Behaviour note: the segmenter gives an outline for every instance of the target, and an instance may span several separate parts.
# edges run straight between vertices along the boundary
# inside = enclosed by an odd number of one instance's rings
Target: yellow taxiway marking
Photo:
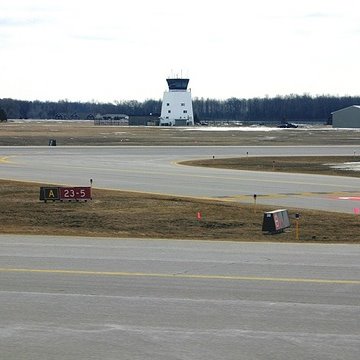
[[[5,157],[0,157],[0,164],[3,163],[8,163],[12,162],[9,160],[9,156],[3,156]]]
[[[0,268],[0,272],[17,273],[33,273],[50,274],[73,275],[111,276],[118,277],[143,277],[166,278],[193,279],[224,280],[253,281],[283,282],[298,283],[336,284],[345,284],[360,285],[360,280],[323,279],[303,278],[292,278],[270,277],[245,276],[231,275],[192,274],[177,274],[155,273],[131,272],[121,272],[99,271],[73,270],[49,269],[33,269],[11,268]]]

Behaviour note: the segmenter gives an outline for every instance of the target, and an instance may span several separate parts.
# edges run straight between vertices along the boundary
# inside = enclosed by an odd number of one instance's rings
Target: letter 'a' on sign
[[[51,201],[59,200],[60,198],[59,191],[59,187],[40,187],[40,195],[39,199],[46,202],[48,200],[53,200]]]

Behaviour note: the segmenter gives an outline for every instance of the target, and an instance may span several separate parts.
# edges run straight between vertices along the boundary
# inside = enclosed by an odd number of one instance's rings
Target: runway
[[[352,360],[358,357],[360,346],[360,249],[359,245],[329,245],[219,242],[52,237],[0,235],[0,339],[1,357],[5,359],[182,359],[279,359],[335,359]]]
[[[42,184],[63,184],[84,186],[89,184],[89,180],[93,178],[93,186],[99,188],[145,192],[182,196],[209,198],[248,203],[253,201],[253,195],[257,194],[257,203],[283,207],[306,208],[351,213],[359,206],[359,180],[355,178],[313,175],[223,170],[181,166],[176,163],[182,160],[201,158],[245,156],[265,156],[274,157],[278,155],[351,155],[360,151],[360,147],[348,146],[319,146],[293,147],[289,146],[259,147],[198,147],[194,146],[174,147],[126,147],[0,147],[0,161],[1,178],[31,181],[36,181]]]

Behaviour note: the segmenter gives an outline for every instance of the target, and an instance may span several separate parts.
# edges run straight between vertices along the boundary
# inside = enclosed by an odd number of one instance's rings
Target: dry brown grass
[[[93,189],[93,200],[85,203],[69,202],[39,202],[39,185],[27,183],[0,180],[1,211],[0,216],[0,233],[72,235],[115,237],[190,239],[245,241],[266,241],[295,242],[294,219],[295,209],[289,209],[292,225],[288,231],[277,235],[265,235],[261,230],[264,211],[275,210],[271,207],[246,205],[234,203],[183,198]],[[339,242],[356,243],[360,242],[360,218],[354,215],[302,210],[300,222],[300,242]],[[202,212],[202,220],[197,220],[197,211]]]
[[[316,156],[300,157],[296,156],[280,157],[252,157],[208,159],[181,162],[181,164],[192,166],[199,166],[221,168],[242,170],[286,172],[295,173],[304,173],[326,175],[349,176],[356,177],[360,177],[360,172],[341,169],[334,169],[328,164],[342,164],[346,162],[360,162],[360,157],[358,156]]]
[[[154,127],[116,126],[94,126],[92,122],[85,121],[81,122],[65,121],[61,123],[52,121],[41,120],[37,122],[17,123],[9,122],[0,124],[0,146],[34,145],[47,146],[49,139],[56,139],[58,145],[106,145],[110,146],[119,145],[160,145],[164,146],[171,145],[218,145],[239,146],[276,145],[360,145],[360,132],[348,130],[331,131],[325,130],[315,130],[307,131],[299,129],[285,129],[269,131],[223,131],[219,129],[215,131],[200,131],[195,128]]]

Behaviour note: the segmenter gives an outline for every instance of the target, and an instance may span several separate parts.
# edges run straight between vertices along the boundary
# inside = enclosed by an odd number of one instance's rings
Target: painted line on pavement
[[[121,272],[99,271],[74,270],[48,269],[33,269],[11,268],[0,268],[0,272],[15,273],[32,273],[49,274],[72,275],[86,275],[103,276],[126,277],[143,277],[166,278],[193,279],[216,280],[226,280],[249,281],[287,282],[298,283],[336,284],[360,285],[360,280],[323,279],[301,278],[288,278],[266,277],[247,276],[227,275],[193,274],[177,274],[155,273],[131,272]]]
[[[346,196],[342,196],[337,198],[340,200],[347,200],[360,201],[360,196],[352,196],[344,197]]]
[[[0,164],[3,163],[3,164],[10,163],[12,162],[9,160],[9,156],[4,156],[6,157],[0,157]]]

